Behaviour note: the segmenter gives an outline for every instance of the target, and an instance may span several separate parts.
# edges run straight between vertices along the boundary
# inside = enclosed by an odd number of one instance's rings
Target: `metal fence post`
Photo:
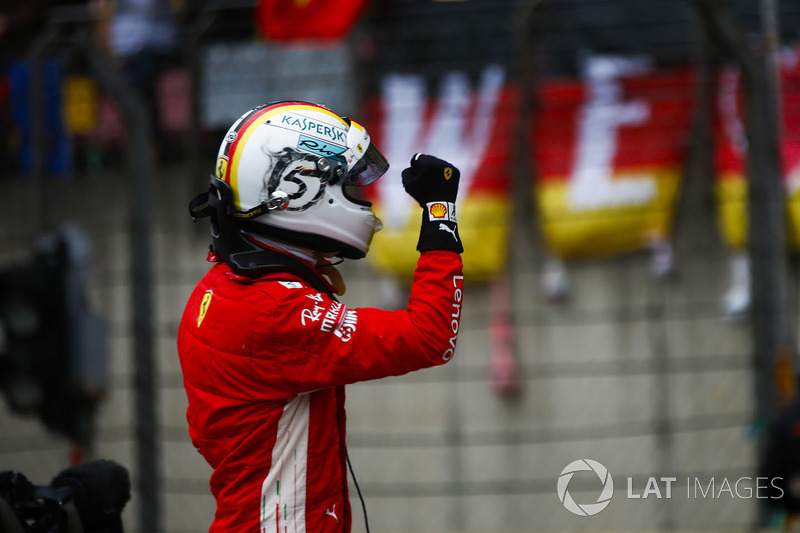
[[[777,49],[776,9],[774,0],[762,0],[760,4],[762,29],[765,48],[760,55],[751,51],[729,3],[706,0],[692,0],[694,5],[720,43],[729,49],[742,67],[745,93],[745,114],[747,145],[748,217],[749,228],[748,247],[752,271],[752,308],[755,419],[761,429],[774,419],[779,411],[779,398],[776,382],[778,357],[790,351],[788,320],[785,297],[787,285],[785,210],[779,154],[778,117],[777,99],[779,95],[774,53]],[[757,460],[761,463],[766,452],[766,433],[761,431],[757,445]],[[762,506],[760,521],[765,526],[766,514]]]
[[[154,337],[152,250],[150,221],[152,217],[148,181],[152,173],[149,115],[141,99],[101,52],[93,44],[87,35],[82,41],[89,65],[97,81],[115,100],[124,114],[127,127],[127,164],[131,185],[131,226],[130,230],[131,266],[131,296],[133,307],[133,324],[135,371],[137,468],[139,480],[140,514],[139,523],[141,532],[158,533],[160,529],[160,481],[158,473],[159,452],[156,410],[157,392],[153,351]]]

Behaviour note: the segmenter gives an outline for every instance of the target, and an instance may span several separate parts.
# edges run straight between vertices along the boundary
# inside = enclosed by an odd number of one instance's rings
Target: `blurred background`
[[[191,224],[188,200],[206,188],[224,131],[243,113],[258,104],[281,99],[311,100],[364,123],[393,168],[367,192],[385,224],[366,260],[343,263],[347,306],[404,307],[416,254],[418,214],[401,190],[399,173],[417,150],[447,158],[463,171],[459,208],[467,288],[456,357],[445,367],[348,387],[349,450],[374,532],[428,531],[707,530],[794,529],[800,430],[795,399],[800,227],[800,2],[783,0],[90,0],[0,0],[0,369],[0,470],[18,470],[40,485],[71,464],[97,458],[113,459],[130,469],[134,492],[124,516],[127,531],[178,533],[208,529],[215,509],[207,484],[211,471],[189,441],[175,338],[184,302],[207,268],[207,224]],[[615,482],[611,503],[595,516],[577,516],[563,502],[596,503],[606,483],[592,472],[578,471],[561,494],[556,485],[566,466],[582,458],[602,463]],[[781,500],[756,490],[756,476],[785,477]],[[353,488],[354,532],[365,528]],[[743,478],[754,491],[730,490]],[[677,478],[669,498],[662,478]]]

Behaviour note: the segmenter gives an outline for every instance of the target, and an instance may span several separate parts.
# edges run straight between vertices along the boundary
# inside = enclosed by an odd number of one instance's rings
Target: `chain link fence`
[[[764,521],[757,479],[759,441],[766,434],[757,396],[756,333],[747,247],[726,238],[720,198],[720,130],[714,125],[721,100],[719,71],[737,64],[708,19],[707,2],[602,0],[436,1],[372,2],[345,38],[331,41],[268,41],[259,36],[253,2],[184,4],[172,14],[179,37],[171,51],[159,58],[150,93],[137,92],[126,64],[104,51],[97,38],[106,14],[79,5],[51,8],[24,55],[5,58],[3,186],[0,269],[27,261],[36,239],[69,223],[85,232],[92,247],[90,300],[107,321],[108,377],[91,445],[79,448],[30,417],[0,405],[0,470],[18,470],[40,485],[79,458],[112,458],[130,469],[134,495],[123,516],[127,530],[183,532],[208,529],[216,507],[207,486],[211,470],[190,443],[185,419],[186,399],[174,340],[185,301],[207,268],[208,230],[188,218],[187,201],[206,186],[224,130],[245,110],[271,100],[306,98],[366,123],[398,173],[415,146],[484,159],[472,164],[502,169],[488,178],[473,168],[475,184],[500,208],[459,208],[466,218],[478,212],[477,227],[497,227],[491,240],[476,241],[464,256],[485,268],[468,284],[456,358],[445,367],[348,387],[348,447],[374,531],[555,531],[581,529],[744,530]],[[599,99],[616,124],[596,141],[634,144],[632,153],[590,156],[587,168],[611,168],[632,179],[649,172],[665,176],[671,195],[644,224],[667,213],[634,247],[594,237],[576,249],[598,253],[573,253],[548,200],[569,193],[544,190],[569,172],[556,168],[577,154],[590,111],[567,104]],[[347,306],[403,307],[408,283],[368,260],[343,263]],[[779,316],[793,340],[797,322],[797,279],[793,256],[788,256]],[[757,52],[762,44],[755,3],[732,4],[745,45]],[[793,46],[800,7],[785,1],[778,13],[784,45]],[[602,213],[619,236],[632,230],[618,222],[632,216],[611,201]],[[656,128],[616,133],[655,116]],[[359,503],[353,502],[355,532],[364,529]],[[384,222],[391,221],[391,206],[377,194]]]

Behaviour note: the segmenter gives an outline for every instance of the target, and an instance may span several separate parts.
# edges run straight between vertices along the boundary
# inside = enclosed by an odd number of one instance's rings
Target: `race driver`
[[[217,505],[211,532],[350,532],[351,518],[346,468],[344,384],[396,375],[447,362],[455,352],[463,295],[462,248],[454,212],[460,172],[448,163],[430,155],[416,154],[402,174],[403,187],[422,207],[419,257],[407,309],[394,311],[347,307],[335,298],[344,292],[344,283],[331,262],[331,258],[364,258],[375,232],[382,227],[368,203],[357,199],[352,190],[377,180],[389,166],[362,126],[321,106],[304,102],[277,102],[250,109],[229,128],[220,148],[209,190],[189,203],[192,217],[210,217],[213,244],[208,258],[215,264],[195,288],[186,305],[178,333],[178,348],[189,405],[187,417],[192,442],[214,470],[209,484]]]

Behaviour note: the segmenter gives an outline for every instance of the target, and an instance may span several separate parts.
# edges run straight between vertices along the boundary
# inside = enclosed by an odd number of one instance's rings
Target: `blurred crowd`
[[[76,51],[77,38],[90,38],[133,87],[146,108],[153,133],[153,156],[157,161],[167,159],[166,148],[173,158],[177,149],[165,134],[165,125],[158,110],[160,79],[174,63],[184,6],[170,0],[91,0],[78,3],[74,0],[0,0],[0,147],[0,161],[5,175],[31,175],[39,171],[52,176],[67,177],[77,169],[99,165],[103,157],[112,158],[124,135],[120,114],[98,88],[87,71],[85,58]]]

